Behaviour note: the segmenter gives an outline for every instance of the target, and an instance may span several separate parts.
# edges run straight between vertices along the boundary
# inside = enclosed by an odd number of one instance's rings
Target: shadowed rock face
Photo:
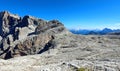
[[[21,19],[19,16],[8,13],[10,12],[4,11],[0,13],[0,35],[4,37],[8,35],[8,34],[12,34],[14,30],[14,28],[15,28],[18,23],[19,25],[19,23]]]
[[[0,41],[1,39],[0,46],[0,57],[6,59],[12,58],[12,57],[28,55],[37,54],[41,52],[44,48],[45,46],[45,48],[49,48],[49,46],[46,47],[47,44],[54,39],[56,39],[53,37],[57,34],[59,34],[63,32],[67,31],[62,23],[57,20],[48,21],[48,22],[41,19],[35,18],[31,16],[25,16],[22,18],[17,15],[9,13],[10,12],[4,11],[2,12],[0,12]],[[44,52],[43,50],[42,52]]]

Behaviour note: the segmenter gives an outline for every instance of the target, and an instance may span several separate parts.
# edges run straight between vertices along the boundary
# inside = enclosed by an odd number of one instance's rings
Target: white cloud
[[[120,29],[120,23],[115,23],[117,24],[114,24],[108,27],[108,28],[115,29]]]
[[[89,25],[83,25],[85,24],[81,25],[73,25],[69,27],[66,28],[71,29],[77,30],[82,29],[86,29],[90,30],[99,29],[101,30],[105,28],[116,29],[120,29],[120,23],[115,23],[117,24],[109,24],[105,25],[107,24],[95,25],[96,26],[92,25],[93,26]]]

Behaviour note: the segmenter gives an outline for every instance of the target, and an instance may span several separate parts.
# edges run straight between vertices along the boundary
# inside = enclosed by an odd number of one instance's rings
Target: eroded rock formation
[[[22,17],[24,18],[17,16],[19,15],[12,14],[6,11],[2,11],[4,12],[0,12],[0,41],[1,39],[0,46],[0,57],[4,59],[7,59],[18,56],[30,55],[37,54],[45,51],[43,51],[46,47],[48,50],[51,45],[50,44],[50,40],[51,42],[54,38],[55,40],[55,35],[67,31],[62,23],[57,20],[47,21],[45,21],[41,19],[35,18],[31,16],[27,16],[29,15]]]

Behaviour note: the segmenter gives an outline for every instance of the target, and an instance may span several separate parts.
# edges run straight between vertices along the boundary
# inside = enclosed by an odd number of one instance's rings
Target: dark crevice
[[[9,59],[13,57],[11,51],[8,51],[5,56],[4,59]]]
[[[7,49],[3,51],[4,52],[0,54],[0,56],[3,55],[3,54],[8,52],[10,48],[9,46]]]
[[[52,45],[49,41],[41,51],[40,49],[40,52],[37,53],[40,54],[48,50],[49,50]]]
[[[40,54],[52,48],[54,48],[53,39],[55,39],[55,38],[52,34],[51,39],[48,43],[47,43],[43,49],[38,52],[38,54]]]

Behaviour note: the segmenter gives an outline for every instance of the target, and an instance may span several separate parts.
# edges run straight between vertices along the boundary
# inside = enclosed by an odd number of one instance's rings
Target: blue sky
[[[18,14],[21,16],[28,15],[30,15],[47,20],[57,19],[61,21],[68,29],[79,29],[77,28],[84,29],[101,29],[106,27],[114,29],[118,28],[119,30],[120,26],[120,0],[0,0],[0,11],[7,10],[11,12],[11,13]]]

